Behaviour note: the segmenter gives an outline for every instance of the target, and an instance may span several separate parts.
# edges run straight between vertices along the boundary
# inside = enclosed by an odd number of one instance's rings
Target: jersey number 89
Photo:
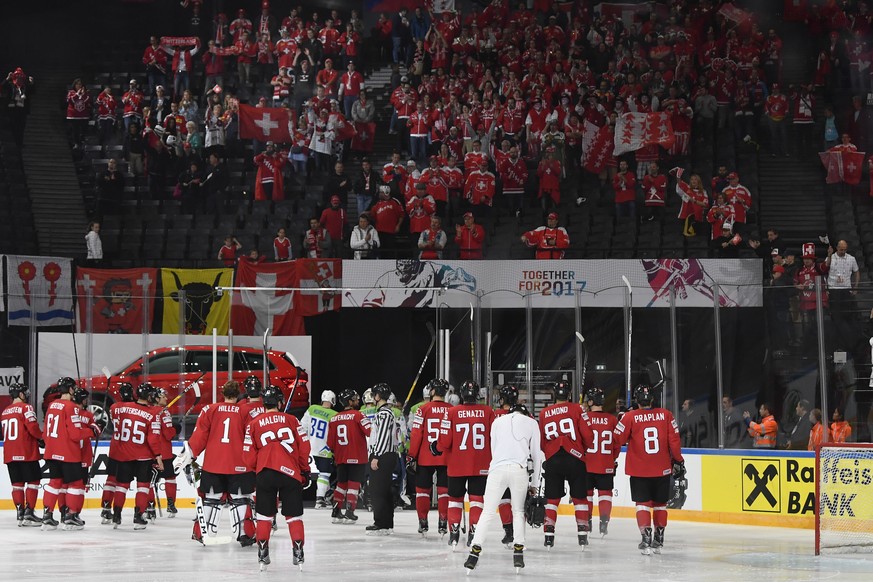
[[[564,418],[557,422],[552,421],[546,424],[544,428],[544,432],[546,440],[554,440],[560,438],[561,434],[567,435],[571,440],[576,441],[576,435],[574,423],[571,418]]]

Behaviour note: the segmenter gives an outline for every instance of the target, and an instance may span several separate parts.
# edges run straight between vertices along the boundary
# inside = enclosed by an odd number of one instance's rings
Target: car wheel
[[[110,407],[113,403],[111,399],[107,397],[96,395],[92,395],[92,399],[88,409],[93,415],[97,424],[105,426],[100,438],[111,438],[114,431],[109,413]]]

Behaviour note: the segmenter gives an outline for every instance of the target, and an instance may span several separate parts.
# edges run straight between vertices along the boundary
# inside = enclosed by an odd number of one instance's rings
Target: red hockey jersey
[[[597,412],[587,412],[588,422],[591,428],[593,440],[591,446],[586,449],[586,469],[588,473],[605,474],[614,474],[614,464],[621,447],[614,447],[614,430],[618,420],[614,415],[599,411]]]
[[[0,415],[0,426],[2,426],[2,436],[4,443],[4,463],[30,461],[36,461],[40,460],[37,441],[43,438],[34,409],[31,405],[17,401],[9,405]]]
[[[121,402],[113,405],[110,410],[114,428],[113,439],[116,445],[112,455],[119,461],[140,461],[151,460],[160,455],[162,442],[160,423],[157,412],[159,408],[142,405],[134,402]]]
[[[445,456],[434,457],[430,449],[430,443],[435,442],[439,439],[441,422],[447,411],[451,408],[445,401],[431,401],[418,408],[414,417],[410,438],[409,455],[416,459],[419,465],[426,466],[444,466],[448,463]]]
[[[624,470],[627,475],[637,477],[658,477],[671,475],[673,462],[683,462],[678,426],[671,412],[663,408],[636,409],[625,413],[614,430],[616,448],[628,444]]]
[[[463,404],[448,409],[440,423],[438,448],[447,459],[447,472],[449,476],[456,477],[487,475],[491,459],[490,438],[491,425],[495,417],[495,412],[486,405],[471,405]]]
[[[371,421],[358,410],[346,410],[333,416],[329,422],[328,427],[327,445],[333,453],[335,464],[366,464],[368,459],[367,444],[371,429]]]
[[[78,405],[69,400],[57,399],[50,404],[46,413],[44,436],[44,440],[46,444],[44,456],[45,460],[52,460],[77,463],[81,462],[81,441],[92,436],[91,430],[82,424],[81,411]]]
[[[189,445],[194,456],[199,456],[201,452],[206,451],[202,470],[217,474],[238,474],[250,471],[243,459],[243,443],[245,435],[246,422],[241,413],[239,404],[227,402],[208,405],[202,409],[193,432],[189,440]]]
[[[563,449],[576,458],[585,461],[585,450],[593,444],[593,438],[591,428],[581,406],[571,402],[551,404],[540,411],[539,418],[541,437],[541,447],[547,460]]]
[[[245,431],[242,451],[245,463],[249,471],[261,472],[265,469],[271,469],[303,482],[302,472],[309,470],[310,445],[308,436],[294,416],[276,411],[270,411],[257,416],[248,426]]]

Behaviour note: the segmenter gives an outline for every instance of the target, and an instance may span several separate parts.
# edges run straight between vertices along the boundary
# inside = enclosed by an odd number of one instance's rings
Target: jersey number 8
[[[648,427],[643,430],[645,452],[648,454],[654,454],[658,453],[660,449],[659,432],[657,427]]]
[[[554,440],[560,438],[561,434],[567,435],[571,440],[576,441],[576,433],[573,421],[569,418],[564,418],[557,422],[552,421],[546,424],[544,428],[544,433],[547,440]]]

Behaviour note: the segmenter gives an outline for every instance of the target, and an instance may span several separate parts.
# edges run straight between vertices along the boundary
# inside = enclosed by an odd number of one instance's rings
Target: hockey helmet
[[[456,394],[454,392],[450,392],[446,398],[446,403],[450,406],[455,407],[453,406],[458,406],[461,402],[461,398]]]
[[[604,406],[605,396],[603,389],[599,387],[594,387],[589,390],[587,395],[587,399],[592,405],[597,406]]]
[[[637,403],[641,406],[646,406],[651,405],[654,399],[654,390],[651,386],[644,384],[636,385],[634,392],[634,397]]]
[[[338,397],[338,401],[341,407],[346,408],[352,406],[353,404],[359,397],[356,391],[352,389],[346,389],[341,392]]]
[[[89,396],[89,392],[85,389],[80,387],[74,390],[72,398],[73,402],[83,406],[87,401]]]
[[[249,375],[244,381],[244,387],[247,398],[260,398],[262,389],[262,384],[259,378],[254,375]]]
[[[119,393],[123,402],[133,402],[135,399],[134,394],[134,390],[133,385],[127,382],[121,382],[118,386]]]
[[[572,387],[570,383],[562,380],[554,383],[553,388],[553,396],[556,401],[564,401],[569,400],[572,393]]]
[[[526,416],[531,417],[532,416],[526,405],[522,403],[517,402],[510,407],[509,412],[510,413],[518,412]]]
[[[371,393],[373,397],[378,395],[381,400],[387,402],[388,398],[392,393],[390,386],[386,383],[378,383],[371,389]]]
[[[28,387],[21,383],[13,383],[9,388],[9,395],[13,400],[22,397],[25,401],[29,400],[30,395],[30,391]]]
[[[58,389],[58,393],[63,394],[71,390],[76,388],[77,384],[73,378],[69,377],[61,377],[57,383]]]
[[[478,402],[480,389],[479,385],[474,381],[468,380],[463,382],[460,388],[460,399],[466,404],[474,404]]]
[[[498,394],[501,405],[514,405],[517,403],[519,396],[518,388],[510,384],[506,384],[499,387]]]
[[[449,385],[446,380],[437,378],[432,380],[428,383],[427,387],[429,391],[431,398],[435,397],[439,397],[444,398],[449,391]]]
[[[393,406],[397,404],[397,399],[394,393],[393,392],[388,396],[387,400],[387,404]]]
[[[137,400],[151,401],[155,388],[152,384],[148,383],[141,383],[137,388],[136,392],[136,396]]]
[[[265,409],[278,409],[282,407],[284,397],[280,388],[274,385],[271,385],[264,389],[263,390],[261,396]]]
[[[370,405],[374,404],[374,400],[372,394],[373,391],[372,388],[369,388],[364,391],[363,396],[363,400],[364,404],[369,405]]]
[[[336,395],[333,391],[329,390],[324,390],[321,395],[321,402],[330,402],[332,406],[336,404]]]

